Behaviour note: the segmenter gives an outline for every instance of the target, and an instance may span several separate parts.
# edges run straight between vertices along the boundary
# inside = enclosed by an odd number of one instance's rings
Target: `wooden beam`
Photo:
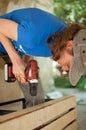
[[[58,118],[54,121],[50,123],[41,129],[42,130],[56,130],[54,129],[58,130],[61,130],[65,128],[67,126],[72,122],[75,121],[76,117],[76,111],[74,108],[73,110],[69,112],[64,114],[64,115],[59,118]],[[74,130],[73,128],[72,130]]]
[[[52,126],[52,129],[57,122],[61,124],[59,125],[66,124],[62,126],[65,127],[67,126],[65,125],[67,125],[77,118],[76,113],[76,109],[75,111],[76,105],[76,100],[74,96],[69,96],[71,97],[66,97],[55,100],[54,100],[47,102],[44,103],[30,108],[15,112],[11,114],[10,114],[0,117],[0,130],[26,130],[39,129],[43,129],[43,127],[48,127],[48,125]],[[60,130],[55,127],[56,129],[54,130]],[[63,121],[64,123],[61,122]]]

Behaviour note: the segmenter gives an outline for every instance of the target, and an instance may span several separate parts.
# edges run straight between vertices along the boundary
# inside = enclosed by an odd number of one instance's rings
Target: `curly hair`
[[[66,42],[69,40],[73,40],[74,37],[77,32],[82,29],[86,29],[86,26],[84,26],[80,24],[76,23],[71,23],[73,24],[69,24],[67,28],[67,30],[66,28],[63,32],[57,33],[56,33],[52,35],[47,39],[47,43],[49,47],[51,50],[53,57],[52,55],[52,59],[56,61],[60,58],[60,54],[62,50],[66,47]],[[50,43],[53,42],[53,44]]]

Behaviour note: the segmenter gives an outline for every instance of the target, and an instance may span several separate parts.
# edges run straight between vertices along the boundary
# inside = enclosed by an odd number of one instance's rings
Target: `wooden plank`
[[[70,109],[76,107],[76,98],[74,96],[70,96],[70,97],[61,98],[56,100],[50,101],[36,106],[26,109],[6,115],[2,117],[0,117],[0,130],[7,130],[7,127],[10,130],[16,130],[14,129],[18,130],[20,129],[22,130],[26,130],[30,129],[30,130],[34,129],[39,126],[44,124],[49,121],[58,117],[63,113],[67,112]]]
[[[67,113],[63,116],[53,122],[46,126],[41,129],[42,130],[62,130],[63,129],[68,125],[75,120],[76,120],[76,110],[75,109]],[[73,128],[72,130],[74,130]],[[66,130],[66,129],[65,128],[65,130]],[[71,130],[71,129],[70,128],[70,130]]]
[[[39,105],[29,108],[19,111],[18,111],[14,113],[12,113],[8,115],[3,116],[3,118],[1,115],[0,119],[0,123],[6,121],[10,119],[10,120],[14,118],[16,118],[20,116],[26,115],[30,113],[32,113],[39,110],[39,109],[43,109],[48,108],[50,109],[50,106],[53,107],[51,106],[55,104],[56,105],[58,109],[57,113],[58,115],[65,111],[66,111],[72,108],[76,107],[76,100],[75,96],[68,96],[66,97],[60,98],[58,99],[43,103]],[[66,106],[65,104],[66,102]],[[59,109],[60,108],[62,109]]]
[[[77,130],[77,122],[76,121],[71,124],[66,128],[63,130]]]

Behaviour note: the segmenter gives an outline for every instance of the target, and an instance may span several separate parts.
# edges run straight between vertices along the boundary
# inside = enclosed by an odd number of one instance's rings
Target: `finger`
[[[20,79],[21,83],[26,83],[26,79],[25,75],[20,75]]]
[[[17,77],[17,79],[20,83],[21,80],[20,77]]]
[[[25,84],[27,83],[26,78],[24,74],[16,74],[16,76],[15,76],[18,81]]]
[[[23,78],[21,78],[21,82],[22,84],[26,84],[28,82]]]
[[[21,74],[17,74],[14,76],[18,79],[21,78],[25,78],[25,75]]]

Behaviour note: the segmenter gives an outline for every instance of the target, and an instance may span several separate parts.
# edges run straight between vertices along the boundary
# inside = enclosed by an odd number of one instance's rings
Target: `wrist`
[[[21,61],[21,58],[17,52],[15,53],[13,53],[9,55],[10,58],[12,62],[13,63]]]

